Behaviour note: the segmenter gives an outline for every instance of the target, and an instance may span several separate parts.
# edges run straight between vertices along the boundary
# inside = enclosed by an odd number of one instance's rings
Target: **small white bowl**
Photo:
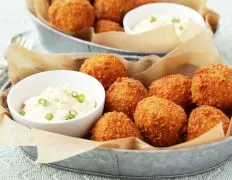
[[[202,26],[205,26],[205,22],[201,14],[194,10],[186,6],[178,4],[172,3],[150,3],[152,4],[147,4],[134,9],[128,12],[125,16],[123,20],[123,24],[124,26],[125,32],[132,35],[134,34],[132,30],[136,24],[149,17],[153,15],[166,14],[167,16],[178,17],[184,17],[192,20]]]
[[[11,114],[14,120],[29,127],[34,128],[40,129],[70,136],[79,137],[83,137],[89,130],[95,121],[100,118],[103,112],[105,99],[105,91],[101,83],[93,77],[83,73],[74,71],[64,70],[58,70],[54,71],[49,71],[36,74],[28,77],[19,82],[12,87],[8,95],[7,99],[7,103]],[[74,89],[78,89],[94,97],[96,101],[96,107],[83,116],[71,120],[65,121],[67,120],[57,122],[53,121],[49,122],[39,122],[32,119],[26,119],[18,113],[23,104],[27,99],[31,97],[40,95],[47,87],[63,87],[66,83]]]

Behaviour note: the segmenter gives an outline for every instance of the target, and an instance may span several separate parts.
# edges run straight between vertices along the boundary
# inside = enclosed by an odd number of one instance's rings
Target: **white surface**
[[[8,43],[12,36],[22,31],[32,28],[32,25],[30,20],[25,10],[26,6],[25,4],[25,0],[0,0],[0,56],[2,56],[3,55]]]
[[[57,169],[43,165],[35,165],[33,161],[29,160],[22,152],[18,147],[0,147],[0,179],[9,180],[41,180],[39,179],[48,180],[71,180],[75,179],[94,180],[106,180],[109,178],[104,178],[66,171]],[[25,30],[31,27],[30,19],[27,16],[24,10],[24,0],[0,0],[0,55],[3,54],[9,40],[11,36],[23,30]],[[231,21],[232,13],[232,0],[209,0],[209,6],[216,10],[218,12],[220,12],[221,18],[220,23],[220,27],[215,37],[215,43],[219,50],[222,55],[229,60],[232,60],[232,19]],[[222,166],[213,171],[190,177],[182,178],[178,180],[228,180],[232,179],[232,161],[228,161],[225,166]]]
[[[105,99],[105,91],[101,83],[94,78],[90,76],[80,72],[61,70],[55,71],[48,71],[33,75],[24,79],[16,84],[10,91],[7,99],[7,103],[12,116],[14,120],[19,122],[29,127],[46,130],[47,131],[58,133],[70,136],[79,137],[83,137],[89,130],[89,129],[97,119],[99,119],[103,112]],[[32,119],[26,119],[18,113],[20,110],[24,102],[31,97],[37,96],[43,92],[48,87],[63,87],[66,83],[73,88],[85,92],[86,96],[91,96],[95,98],[96,103],[96,107],[84,115],[80,117],[76,118],[72,120],[66,120],[58,122],[53,121],[49,122],[42,122],[36,121]]]
[[[188,7],[182,5],[170,3],[156,3],[152,4],[149,4],[141,6],[128,12],[124,18],[123,22],[125,30],[126,33],[131,34],[136,34],[147,31],[148,30],[152,30],[153,28],[154,27],[145,26],[145,30],[141,27],[137,33],[134,28],[140,23],[146,19],[152,16],[157,16],[161,15],[161,17],[166,19],[170,19],[174,17],[177,17],[185,21],[186,21],[185,25],[189,20],[190,19],[202,26],[204,26],[205,22],[203,18],[199,13],[192,9]],[[148,19],[148,25],[151,24]],[[167,21],[165,21],[165,24],[167,24]],[[164,19],[161,20],[164,21]]]

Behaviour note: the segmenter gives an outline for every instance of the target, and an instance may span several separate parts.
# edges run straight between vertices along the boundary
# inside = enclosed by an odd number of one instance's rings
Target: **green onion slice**
[[[41,97],[38,101],[38,103],[44,106],[49,106],[50,104],[46,99],[42,98]]]
[[[76,116],[77,114],[78,113],[74,110],[70,110],[69,113],[69,115]]]
[[[48,121],[52,120],[54,116],[53,115],[52,113],[47,113],[45,116],[45,117]]]
[[[22,117],[23,116],[26,114],[24,110],[23,109],[19,111],[19,113]]]
[[[76,91],[72,91],[71,95],[73,96],[71,97],[77,98],[78,97],[78,93]]]
[[[180,21],[180,18],[172,18],[172,23],[180,23],[181,19]]]
[[[65,120],[75,119],[74,118],[76,117],[73,115],[69,114],[65,116]]]
[[[79,94],[77,98],[77,100],[81,103],[83,103],[85,99],[85,95],[83,94]]]
[[[157,18],[154,16],[153,15],[150,19],[150,23],[153,23],[157,21]]]
[[[184,29],[184,27],[183,26],[179,26],[179,30],[183,31]]]

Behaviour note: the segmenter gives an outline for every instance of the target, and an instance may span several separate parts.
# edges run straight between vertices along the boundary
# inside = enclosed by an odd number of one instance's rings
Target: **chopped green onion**
[[[76,116],[77,114],[78,113],[74,110],[70,110],[69,113],[69,115]]]
[[[47,113],[45,116],[45,118],[49,121],[53,119],[53,114],[51,113]]]
[[[65,116],[65,120],[75,119],[74,118],[76,117],[73,115],[69,114]]]
[[[183,31],[184,29],[184,27],[183,26],[179,26],[179,30]]]
[[[180,18],[173,18],[172,21],[172,23],[180,23],[181,19],[180,21]]]
[[[38,103],[44,106],[49,106],[50,104],[46,99],[42,98],[41,97],[38,101]]]
[[[75,91],[74,90],[71,94],[73,98],[74,96],[74,98],[78,97],[78,93]]]
[[[153,23],[157,21],[157,18],[153,16],[150,18],[150,23]]]
[[[23,116],[26,114],[24,110],[23,109],[19,111],[19,113],[22,117]]]
[[[43,98],[40,98],[38,102],[40,103],[38,104],[43,104],[47,102],[47,100]]]
[[[55,102],[59,102],[59,98],[55,98],[54,100]]]
[[[77,100],[81,103],[83,103],[85,99],[85,95],[83,94],[79,94],[77,98]]]

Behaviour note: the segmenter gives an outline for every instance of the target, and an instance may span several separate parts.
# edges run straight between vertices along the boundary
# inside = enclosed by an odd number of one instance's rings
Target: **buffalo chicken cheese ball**
[[[151,96],[139,102],[137,106],[135,111],[134,118],[136,124],[139,129],[141,134],[146,142],[156,147],[166,147],[171,146],[177,144],[180,140],[182,133],[183,129],[187,122],[187,116],[185,112],[182,107],[168,100],[156,97],[157,96]]]
[[[222,121],[224,133],[226,134],[227,131],[229,126],[230,122],[229,118],[220,110],[211,106],[203,105],[193,110],[190,115],[188,122],[187,131],[187,140],[191,140],[205,133],[214,127]]]
[[[48,15],[50,23],[59,29],[70,32],[76,32],[81,30],[82,29],[87,28],[93,26],[94,21],[95,17],[95,14],[93,6],[86,0],[57,0],[53,2],[49,8],[48,13]]]
[[[97,18],[100,19],[109,20],[117,22],[121,22],[125,14],[130,10],[136,6],[136,1],[134,0],[95,0],[94,5],[96,13]]]
[[[107,91],[106,94],[106,110],[111,111],[123,112],[129,116],[129,117],[133,117],[133,114],[137,105],[137,103],[143,99],[148,96],[148,94],[147,90],[140,81],[134,79],[123,77],[125,78],[118,78],[110,87]]]
[[[187,77],[180,74],[176,74],[174,75],[170,75],[157,80],[153,82],[149,88],[149,91],[151,95],[155,95],[161,98],[163,98],[171,101],[183,107],[185,107],[191,104],[191,79],[190,79]]]
[[[91,139],[97,141],[104,141],[122,138],[131,137],[136,137],[141,139],[141,137],[140,133],[138,129],[134,123],[128,116],[123,113],[119,112],[110,112],[105,114],[104,114],[102,118],[95,124],[91,132]]]
[[[100,33],[114,31],[119,31],[123,32],[124,30],[119,23],[108,20],[101,20],[97,21],[97,22],[95,26],[95,31],[96,33]]]
[[[106,54],[98,54],[92,56],[86,60],[85,61],[82,65],[80,69],[81,72],[88,74],[94,77],[102,83],[105,89],[108,89],[113,82],[119,77],[123,77],[127,75],[126,69],[124,65],[121,61],[120,58],[114,55]]]
[[[232,107],[232,95],[231,91],[232,87],[232,71],[228,66],[220,64],[216,65],[212,65],[212,66],[199,69],[193,76],[191,89],[193,102],[197,104],[198,106],[203,105],[208,105],[222,109],[228,109],[231,105]]]

